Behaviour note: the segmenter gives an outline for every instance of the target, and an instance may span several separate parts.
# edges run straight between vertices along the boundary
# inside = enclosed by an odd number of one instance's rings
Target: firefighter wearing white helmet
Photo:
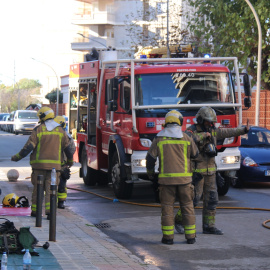
[[[50,219],[50,195],[51,173],[52,169],[55,168],[57,172],[56,184],[59,185],[59,176],[61,168],[61,154],[63,150],[67,157],[67,162],[68,166],[73,166],[73,155],[69,146],[69,139],[66,133],[54,120],[54,113],[52,109],[48,107],[42,107],[37,113],[40,120],[40,125],[34,128],[28,140],[22,149],[15,155],[11,157],[11,161],[18,161],[25,157],[30,153],[30,164],[32,167],[31,181],[34,187],[32,195],[31,216],[36,216],[37,179],[38,175],[42,175],[44,179],[45,205],[45,212],[47,215],[47,219]]]
[[[61,161],[62,161],[61,165],[62,167],[60,175],[60,181],[58,187],[58,191],[57,195],[58,199],[58,208],[63,209],[65,209],[65,204],[67,197],[67,192],[66,183],[67,181],[70,177],[70,170],[68,166],[66,165],[67,161],[66,155],[63,151]],[[64,117],[62,116],[56,116],[53,120],[57,123],[64,129],[66,128],[66,121]],[[73,156],[74,154],[76,149],[74,141],[71,135],[67,132],[67,134],[69,138],[69,146],[72,153]]]
[[[154,179],[155,169],[155,163],[158,156],[159,160],[159,172],[158,176],[159,190],[159,194],[162,214],[161,217],[162,230],[163,236],[161,242],[169,245],[173,244],[174,232],[174,203],[177,197],[178,197],[182,212],[183,212],[183,221],[185,236],[189,245],[195,243],[196,232],[195,217],[193,202],[194,189],[192,183],[192,175],[191,158],[196,158],[198,154],[198,149],[193,139],[186,134],[182,132],[183,115],[174,109],[165,115],[165,128],[156,135],[146,157],[146,162],[147,172],[150,179]]]
[[[197,124],[191,125],[185,132],[192,138],[193,138],[199,150],[199,155],[197,159],[194,163],[193,183],[195,187],[195,191],[194,206],[198,206],[197,205],[203,195],[203,211],[202,215],[203,233],[206,234],[211,234],[222,235],[223,233],[221,230],[215,227],[215,218],[218,201],[217,184],[221,187],[224,185],[225,181],[218,173],[216,176],[216,170],[215,157],[217,153],[216,145],[218,140],[230,137],[236,137],[241,135],[247,133],[249,129],[249,124],[247,120],[247,127],[229,128],[216,128],[214,124],[217,122],[217,117],[215,111],[210,107],[205,106],[200,108],[196,116]],[[175,228],[179,233],[183,233],[182,222],[182,216],[183,214],[180,208],[175,217]]]

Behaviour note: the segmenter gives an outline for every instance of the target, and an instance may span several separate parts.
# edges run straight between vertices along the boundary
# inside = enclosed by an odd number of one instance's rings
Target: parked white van
[[[37,115],[37,111],[27,110],[18,110],[14,112],[14,118],[9,120],[13,121],[13,131],[16,135],[20,133],[28,133],[32,131],[38,124],[39,119]]]

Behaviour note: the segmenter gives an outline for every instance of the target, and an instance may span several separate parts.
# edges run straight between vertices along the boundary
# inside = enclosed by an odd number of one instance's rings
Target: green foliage
[[[20,81],[15,84],[15,86],[7,86],[3,84],[1,84],[0,89],[0,98],[1,112],[9,112],[19,109],[17,108],[24,109],[30,104],[33,103],[38,103],[40,102],[38,98],[40,91],[41,84],[36,80],[28,79],[21,79]]]
[[[258,29],[256,21],[252,12],[246,1],[242,0],[235,1],[227,0],[190,0],[189,3],[196,8],[195,17],[190,20],[189,27],[191,33],[193,33],[193,39],[197,42],[199,50],[204,53],[211,51],[213,56],[236,56],[243,67],[247,69],[248,73],[257,81],[257,67],[258,45]],[[270,0],[250,0],[258,15],[262,30],[262,71],[261,82],[262,88],[270,90]]]
[[[45,96],[45,98],[49,100],[50,104],[55,104],[57,101],[57,89],[53,89],[52,91]],[[59,103],[63,103],[63,95],[59,90]]]

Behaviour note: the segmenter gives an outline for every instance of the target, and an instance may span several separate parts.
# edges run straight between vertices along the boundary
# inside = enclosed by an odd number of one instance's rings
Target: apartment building
[[[128,58],[133,58],[134,53],[141,47],[148,46],[165,46],[167,43],[167,34],[169,31],[169,41],[170,45],[177,44],[177,42],[188,42],[188,35],[182,31],[187,27],[186,15],[192,15],[193,10],[188,4],[187,0],[76,0],[76,6],[72,23],[77,26],[77,33],[71,45],[72,50],[88,53],[94,47],[98,50],[105,50],[110,47],[117,50],[119,59]],[[167,18],[168,2],[169,4],[169,21]]]

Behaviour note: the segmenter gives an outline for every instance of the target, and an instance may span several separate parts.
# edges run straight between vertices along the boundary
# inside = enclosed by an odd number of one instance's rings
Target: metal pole
[[[257,23],[258,31],[258,54],[257,73],[257,88],[256,97],[255,116],[255,125],[258,126],[259,124],[259,117],[260,97],[261,79],[261,63],[262,45],[262,34],[260,22],[257,14],[254,8],[251,4],[249,0],[245,0],[249,6],[253,13]]]
[[[57,79],[57,96],[56,111],[56,116],[58,115],[59,101],[59,80],[57,75],[55,71],[50,65],[46,63],[41,61],[34,58],[31,58],[34,60],[38,62],[42,63],[46,65],[52,69]]]
[[[170,58],[170,54],[169,41],[169,0],[167,0],[167,58]]]
[[[37,182],[37,201],[36,218],[36,227],[42,227],[42,210],[43,196],[44,192],[43,185],[44,178],[43,175],[38,175]]]
[[[49,241],[56,241],[56,211],[57,193],[57,185],[51,185],[50,203],[50,216],[49,233]]]

